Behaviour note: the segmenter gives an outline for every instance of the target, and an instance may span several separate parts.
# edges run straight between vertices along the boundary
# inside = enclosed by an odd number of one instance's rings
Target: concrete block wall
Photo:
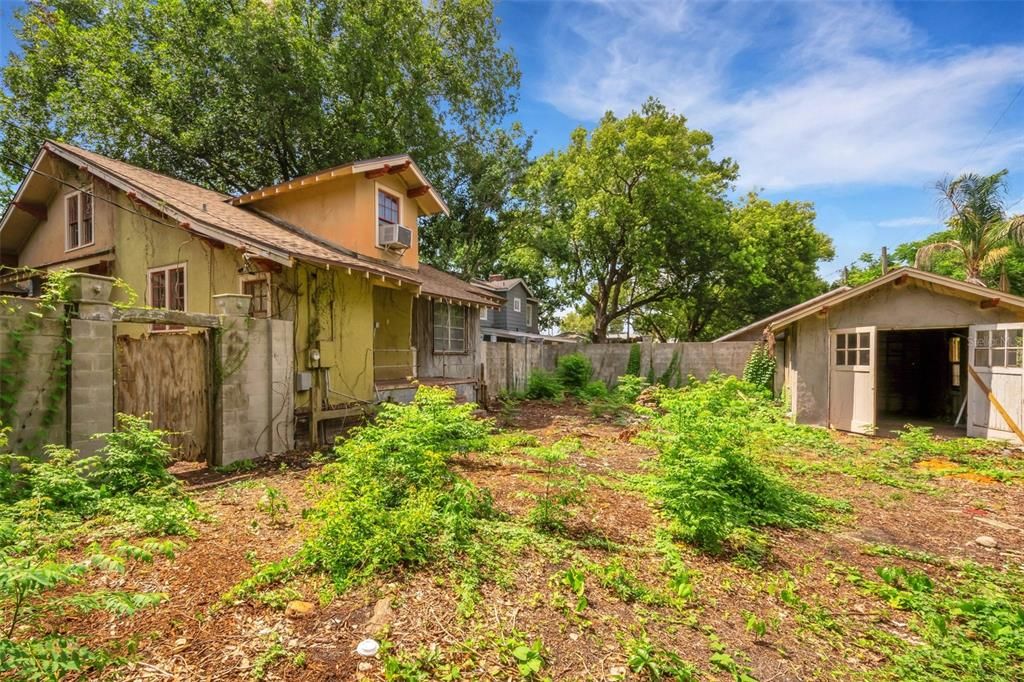
[[[102,439],[91,439],[92,434],[112,432],[114,424],[114,359],[113,326],[108,314],[105,319],[71,319],[71,367],[69,384],[71,410],[68,428],[70,446],[84,454],[93,454],[104,445]]]
[[[56,389],[54,381],[55,372],[63,372],[63,367],[56,364],[61,360],[55,356],[64,339],[63,305],[55,311],[46,312],[41,319],[36,316],[40,312],[37,299],[21,298],[7,298],[0,305],[0,357],[4,360],[3,371],[7,373],[6,379],[17,386],[13,423],[3,425],[10,427],[9,448],[13,451],[31,455],[40,455],[42,445],[48,443],[64,444],[66,433],[66,402],[62,391],[51,426],[41,431],[49,393]]]
[[[632,344],[562,344],[550,345],[483,342],[484,378],[490,396],[496,396],[503,390],[524,391],[529,374],[536,369],[554,371],[559,357],[576,352],[582,353],[591,359],[594,369],[594,376],[611,386],[626,371]],[[690,375],[704,381],[714,372],[740,377],[747,360],[756,343],[751,341],[737,342],[641,343],[641,376],[647,376],[652,367],[656,378],[661,378],[672,362],[673,356],[678,356],[678,371],[673,377],[681,376],[684,383]]]
[[[221,465],[291,449],[294,444],[293,398],[294,364],[292,325],[290,321],[226,316],[218,350],[221,375],[219,406],[214,408],[218,437],[214,464]]]

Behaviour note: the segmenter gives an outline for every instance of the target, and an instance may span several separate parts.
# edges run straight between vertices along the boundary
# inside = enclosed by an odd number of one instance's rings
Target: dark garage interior
[[[918,425],[953,424],[966,395],[967,328],[956,329],[894,330],[878,331],[877,355],[876,402],[877,420],[880,430],[886,425],[894,425],[898,428],[907,423]]]

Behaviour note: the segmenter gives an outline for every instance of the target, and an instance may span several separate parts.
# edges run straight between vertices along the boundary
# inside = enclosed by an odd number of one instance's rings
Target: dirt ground
[[[387,640],[391,652],[458,663],[461,679],[519,679],[499,644],[519,632],[526,641],[542,641],[545,663],[541,676],[556,680],[644,679],[627,671],[627,642],[641,637],[691,663],[701,679],[738,679],[740,673],[761,681],[867,678],[887,660],[866,633],[878,629],[912,642],[905,615],[853,586],[846,577],[852,568],[871,575],[879,565],[901,565],[925,571],[939,581],[950,567],[906,559],[902,552],[924,553],[942,559],[966,558],[993,566],[1024,563],[1024,489],[1019,482],[935,474],[903,487],[835,470],[819,455],[791,453],[778,464],[800,488],[851,504],[852,511],[837,511],[821,530],[769,530],[771,553],[758,567],[682,549],[684,562],[693,574],[693,593],[684,606],[651,600],[629,600],[593,578],[586,583],[587,608],[578,614],[557,598],[566,593],[552,576],[573,565],[619,562],[650,591],[664,591],[667,581],[653,540],[661,521],[637,481],[654,452],[631,442],[636,426],[592,417],[584,408],[525,402],[506,424],[549,444],[567,437],[579,438],[583,449],[570,457],[584,475],[585,495],[560,543],[521,547],[506,560],[504,585],[486,584],[471,616],[460,616],[454,580],[449,569],[400,572],[326,602],[320,579],[300,581],[275,604],[223,602],[221,597],[259,564],[292,555],[301,545],[303,508],[308,507],[306,481],[312,466],[302,455],[278,458],[246,473],[225,476],[180,463],[175,469],[210,516],[175,560],[159,560],[106,580],[105,587],[167,592],[167,602],[126,620],[100,613],[59,625],[65,634],[83,635],[94,646],[136,639],[138,661],[107,675],[120,679],[227,680],[245,679],[314,680],[384,679],[382,658],[361,659],[353,650],[371,633]],[[523,493],[539,486],[537,463],[513,451],[502,455],[469,455],[454,462],[461,473],[493,494],[496,506],[514,520],[523,517],[532,501]],[[267,485],[279,491],[288,505],[274,518],[266,510]],[[293,598],[316,604],[305,616],[286,615],[282,605]],[[869,456],[881,441],[837,435]],[[995,549],[974,543],[980,535],[996,539]],[[749,623],[764,623],[763,633]]]

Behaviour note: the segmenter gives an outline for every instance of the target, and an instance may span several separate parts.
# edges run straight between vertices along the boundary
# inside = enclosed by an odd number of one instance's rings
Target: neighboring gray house
[[[755,340],[773,336],[779,367],[776,384],[798,422],[863,433],[886,433],[909,423],[955,433],[952,427],[965,423],[967,435],[1024,442],[1024,298],[912,268],[899,268],[865,285],[839,288],[723,336],[715,341]]]
[[[479,314],[481,333],[485,341],[526,342],[532,341],[541,342],[549,338],[540,335],[538,322],[539,302],[521,278],[506,279],[503,275],[492,275],[485,281],[478,281],[474,283],[491,294],[504,298],[504,305],[499,309],[481,309]]]

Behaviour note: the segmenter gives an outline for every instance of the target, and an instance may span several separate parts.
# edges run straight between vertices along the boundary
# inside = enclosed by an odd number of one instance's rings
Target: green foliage
[[[640,376],[642,357],[642,348],[640,344],[636,343],[630,345],[630,352],[625,371],[625,375],[629,376],[638,377]]]
[[[774,393],[774,386],[776,367],[776,358],[769,350],[766,343],[758,343],[754,348],[744,367],[742,379],[746,382],[763,389],[769,394]]]
[[[653,432],[646,437],[659,451],[657,481],[653,491],[663,510],[675,523],[675,529],[683,539],[709,552],[720,552],[727,540],[747,541],[750,537],[742,531],[768,526],[808,526],[816,523],[815,498],[797,491],[784,481],[758,464],[753,447],[757,437],[786,422],[781,410],[765,399],[760,389],[737,379],[718,377],[677,390],[664,390],[659,395],[659,406],[665,413],[652,420]]]
[[[317,504],[306,514],[313,530],[301,551],[304,562],[331,575],[339,591],[378,573],[403,565],[415,566],[435,559],[453,556],[468,545],[480,520],[493,515],[489,496],[450,470],[446,463],[452,454],[486,447],[490,423],[473,418],[474,404],[456,404],[453,390],[422,386],[410,405],[384,404],[374,423],[360,428],[335,448],[337,461],[323,467],[316,478]]]
[[[515,662],[522,678],[527,679],[534,679],[538,676],[544,665],[543,645],[540,640],[529,642],[513,639],[507,645],[511,657]]]
[[[673,385],[678,386],[682,380],[679,369],[681,354],[677,349],[672,355],[669,364],[658,380],[658,385],[667,387]]]
[[[652,682],[656,682],[664,680],[673,680],[677,682],[688,682],[698,679],[698,674],[694,667],[675,653],[654,644],[646,633],[642,633],[639,637],[632,639],[626,643],[627,665],[631,671]]]
[[[527,517],[530,524],[540,531],[552,533],[563,532],[572,514],[571,507],[582,501],[584,486],[579,470],[575,465],[566,462],[567,457],[580,449],[579,440],[566,438],[550,445],[532,449],[527,452],[540,461],[542,466],[543,488],[539,494],[531,494],[535,502]]]
[[[147,419],[127,414],[117,414],[117,429],[112,433],[99,436],[106,443],[101,450],[96,479],[104,496],[129,495],[146,490],[154,490],[175,485],[176,480],[166,469],[171,462],[173,449],[166,440],[167,432],[153,429]]]
[[[578,614],[586,610],[589,604],[585,594],[586,592],[586,573],[585,569],[574,567],[570,567],[555,574],[551,581],[557,586],[566,588],[572,595],[575,600],[573,607],[573,611]]]
[[[268,485],[264,487],[264,494],[257,503],[257,509],[269,517],[271,524],[276,525],[281,525],[284,521],[283,516],[290,509],[287,500],[279,489]]]
[[[652,98],[638,110],[620,118],[609,111],[593,130],[575,129],[566,149],[542,155],[535,161],[515,191],[522,204],[519,223],[527,247],[538,253],[550,277],[560,282],[566,297],[573,303],[585,302],[594,318],[593,335],[597,342],[605,340],[611,324],[640,308],[669,295],[674,280],[666,276],[672,261],[679,262],[678,253],[690,253],[690,234],[710,224],[716,232],[722,228],[726,215],[725,192],[738,171],[732,160],[712,160],[712,135],[687,127],[686,119]],[[676,251],[669,247],[686,244]]]
[[[853,569],[849,571],[848,579],[860,588],[881,598],[891,607],[911,614],[910,627],[920,641],[902,647],[895,652],[888,672],[896,679],[907,680],[955,679],[970,682],[1018,680],[1024,678],[1024,577],[1016,568],[1005,572],[971,563],[964,563],[948,574],[951,580],[944,584],[921,571],[913,571],[897,566],[883,566],[876,569],[880,581],[869,580]]]
[[[585,402],[608,399],[610,395],[607,385],[602,380],[592,380],[587,383],[579,393],[579,398]]]
[[[635,403],[640,394],[650,385],[645,378],[632,374],[629,374],[618,377],[615,390],[617,394],[625,403],[630,404]]]
[[[582,353],[572,353],[558,358],[557,363],[556,374],[563,388],[573,395],[579,396],[588,385],[593,375],[593,369],[590,359]]]
[[[532,371],[528,378],[525,396],[529,399],[536,400],[560,400],[564,394],[564,390],[560,381],[556,375],[541,369]]]

